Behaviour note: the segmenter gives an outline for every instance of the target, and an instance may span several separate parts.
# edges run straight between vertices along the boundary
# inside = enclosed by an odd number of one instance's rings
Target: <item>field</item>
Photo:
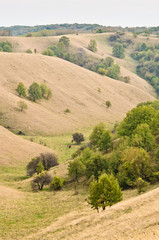
[[[130,84],[126,83],[103,76],[56,57],[41,56],[42,51],[50,45],[58,41],[59,37],[37,37],[33,38],[19,37],[0,37],[0,41],[9,40],[13,45],[13,53],[0,53],[0,147],[0,240],[25,240],[29,239],[40,240],[71,240],[78,239],[101,240],[105,239],[110,240],[159,240],[159,184],[149,186],[146,193],[139,195],[136,189],[123,191],[123,201],[98,213],[88,205],[89,185],[85,179],[81,178],[80,183],[71,182],[64,186],[62,190],[56,192],[50,191],[48,187],[38,192],[33,192],[30,183],[32,179],[26,175],[26,166],[31,159],[41,153],[51,152],[58,156],[59,165],[49,170],[51,176],[58,176],[70,181],[67,170],[72,154],[80,147],[72,141],[72,133],[79,132],[84,134],[85,140],[81,145],[87,143],[93,128],[99,121],[105,122],[108,129],[112,130],[115,123],[120,122],[129,110],[141,102],[154,100],[156,96],[154,90],[146,81],[135,74],[136,62],[130,58],[128,54],[124,60],[113,58],[120,65],[122,76],[130,76]],[[89,54],[95,57],[101,57],[112,56],[112,47],[106,42],[110,33],[90,34],[69,35],[71,45],[75,48],[82,48]],[[53,95],[51,99],[35,102],[19,97],[15,90],[21,80],[27,88],[34,80],[40,84],[44,82],[52,89]],[[90,39],[96,39],[98,47],[97,53],[90,52],[87,48]],[[18,110],[17,104],[18,100],[24,100],[28,106],[28,110],[22,112]],[[28,49],[37,49],[38,53],[28,54],[24,52]],[[106,108],[105,101],[110,100],[112,107]],[[133,42],[141,42],[144,37],[135,38]],[[23,136],[16,135],[20,131],[24,132]],[[70,113],[65,112],[66,108],[70,109]],[[151,41],[158,42],[153,37]],[[70,150],[67,145],[71,145]]]

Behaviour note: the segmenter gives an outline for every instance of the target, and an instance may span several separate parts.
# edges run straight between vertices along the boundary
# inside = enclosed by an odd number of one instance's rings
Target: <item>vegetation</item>
[[[17,87],[16,90],[16,91],[21,98],[21,96],[26,97],[27,95],[27,90],[23,83],[21,82],[20,82]]]
[[[69,176],[74,180],[78,182],[79,178],[84,175],[85,169],[84,165],[83,164],[80,159],[75,159],[74,161],[69,163],[68,170]]]
[[[4,42],[0,42],[0,52],[12,52],[12,44],[10,42],[6,41]]]
[[[106,103],[105,103],[107,108],[111,107],[112,105],[110,101],[108,100],[107,99]]]
[[[89,204],[91,204],[92,208],[96,209],[98,211],[99,208],[102,208],[104,211],[106,207],[111,206],[116,203],[122,200],[122,193],[117,180],[115,179],[113,175],[110,175],[102,174],[97,182],[97,180],[94,180],[90,185],[90,191]]]
[[[85,140],[83,134],[81,133],[75,133],[71,136],[73,137],[73,141],[74,141],[78,144],[79,144],[83,141]]]
[[[93,52],[96,52],[97,50],[97,44],[95,40],[93,39],[91,39],[88,45],[88,49]]]
[[[124,51],[124,47],[121,45],[123,44],[117,43],[113,46],[113,56],[117,57],[118,58],[124,58],[125,56]]]
[[[35,82],[33,82],[30,86],[28,90],[28,93],[31,99],[35,102],[37,100],[41,100],[42,99],[42,95],[41,88],[39,84]]]
[[[33,191],[42,190],[44,186],[45,185],[49,185],[51,183],[52,179],[51,175],[49,175],[47,171],[42,171],[42,172],[34,176],[34,178],[31,183],[31,184]]]
[[[32,50],[31,49],[27,49],[26,52],[26,53],[31,54],[32,52]]]
[[[55,166],[58,165],[57,157],[53,154],[49,153],[41,153],[40,156],[38,156],[32,159],[28,164],[26,170],[27,168],[27,175],[32,176],[34,175],[32,174],[39,173],[44,170],[48,171],[50,168]]]
[[[50,186],[50,190],[52,190],[57,191],[62,189],[64,180],[63,181],[60,177],[56,177],[56,175],[53,179],[52,183],[51,181],[49,188]]]
[[[23,101],[18,101],[17,104],[20,110],[20,111],[24,111],[24,110],[28,109],[28,105]]]

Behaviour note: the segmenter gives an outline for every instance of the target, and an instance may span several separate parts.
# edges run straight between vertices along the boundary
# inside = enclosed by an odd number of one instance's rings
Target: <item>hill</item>
[[[1,148],[0,155],[0,166],[22,166],[26,165],[29,160],[30,162],[30,159],[44,152],[52,152],[51,150],[45,147],[35,143],[25,140],[18,136],[12,133],[6,129],[1,126],[0,127],[0,136],[1,134],[0,143]]]
[[[83,240],[87,239],[92,240],[98,239],[101,240],[105,239],[110,240],[118,239],[123,240],[139,240],[143,239],[148,240],[155,240],[159,239],[159,209],[158,205],[159,197],[159,188],[138,196],[121,202],[99,213],[96,212],[89,209],[86,203],[84,209],[77,211],[72,212],[64,216],[57,219],[56,221],[46,228],[42,229],[35,234],[32,234],[23,239],[31,239],[40,240],[44,238],[48,240],[55,239],[61,240],[62,239],[68,240],[69,239],[73,240],[76,239]]]
[[[140,102],[154,99],[150,94],[138,88],[128,84],[102,76],[98,74],[82,68],[71,63],[55,57],[49,57],[37,54],[11,53],[1,53],[0,72],[0,96],[1,100],[0,107],[1,110],[0,123],[8,127],[16,132],[20,130],[28,134],[54,134],[73,131],[77,128],[91,126],[101,120],[110,123],[121,120],[125,115],[127,111],[134,107]],[[25,101],[28,105],[28,110],[25,112],[20,112],[17,108],[17,102],[22,99],[16,94],[15,89],[21,80],[27,88],[35,81],[39,83],[45,82],[53,91],[53,97],[50,101],[43,100],[39,103],[35,103],[26,99]],[[112,102],[112,107],[107,109],[104,102],[108,100]],[[69,108],[71,112],[70,114],[65,114],[64,109]],[[99,87],[101,91],[99,94],[98,89]]]

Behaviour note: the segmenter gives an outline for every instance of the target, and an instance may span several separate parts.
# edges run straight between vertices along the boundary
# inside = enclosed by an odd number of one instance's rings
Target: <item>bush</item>
[[[53,179],[52,183],[51,181],[49,188],[50,186],[50,190],[54,190],[55,191],[60,190],[63,186],[64,179],[63,181],[60,177],[56,177],[56,175]]]
[[[97,50],[97,44],[95,40],[91,39],[88,45],[88,49],[93,52],[96,52]]]
[[[92,146],[97,147],[99,147],[99,142],[101,139],[102,134],[105,129],[105,126],[103,122],[100,122],[99,124],[94,127],[93,131],[90,136],[90,139]]]
[[[59,40],[59,42],[61,42],[66,46],[64,47],[68,47],[70,44],[70,39],[68,37],[64,36],[62,36]]]
[[[18,101],[17,104],[20,110],[20,111],[24,111],[24,110],[28,109],[28,108],[27,104],[23,101]]]
[[[43,51],[42,54],[45,55],[50,56],[54,56],[54,54],[53,50],[49,49],[47,49]]]
[[[139,195],[141,192],[145,192],[147,187],[148,187],[149,183],[145,181],[144,181],[141,177],[137,179],[136,184]]]
[[[110,101],[108,100],[107,99],[106,103],[105,103],[107,108],[111,107],[112,105]]]
[[[44,169],[48,171],[50,168],[55,166],[58,165],[57,157],[53,154],[49,153],[41,153],[40,156],[38,156],[34,158],[28,163],[27,168],[27,175],[32,176],[33,176],[34,173],[37,173],[37,168],[40,161],[42,162]]]
[[[99,207],[100,209],[101,207],[104,211],[107,206],[111,206],[116,203],[122,200],[122,193],[120,188],[118,182],[113,175],[109,175],[103,174],[99,177],[99,179],[97,182],[96,180],[91,183],[90,186],[90,190],[89,203],[94,210],[95,208],[98,212]]]
[[[0,51],[5,52],[12,52],[12,44],[10,42],[6,41],[4,42],[0,42]]]
[[[125,57],[124,50],[125,52],[123,45],[119,43],[116,43],[113,47],[113,56],[120,58],[124,58]]]
[[[42,98],[42,94],[40,85],[37,83],[35,82],[31,84],[28,91],[30,97],[33,101],[40,100]]]
[[[32,52],[32,50],[31,49],[27,49],[26,52],[26,53],[31,54]]]
[[[74,161],[69,163],[68,167],[68,171],[69,175],[72,179],[77,181],[78,183],[79,178],[84,175],[85,171],[85,167],[81,161],[80,159],[75,159]]]
[[[52,180],[52,176],[48,174],[48,172],[47,171],[43,171],[37,175],[35,175],[33,181],[32,179],[31,186],[33,191],[42,190],[44,186],[45,185],[49,185]]]
[[[67,108],[67,110],[66,108],[64,112],[67,113],[71,113],[70,109]]]
[[[73,137],[73,141],[74,141],[78,144],[79,144],[83,141],[85,140],[83,134],[81,133],[75,133],[71,136]]]
[[[16,91],[21,98],[21,96],[26,97],[27,95],[26,88],[22,82],[20,82],[17,87],[16,90]]]

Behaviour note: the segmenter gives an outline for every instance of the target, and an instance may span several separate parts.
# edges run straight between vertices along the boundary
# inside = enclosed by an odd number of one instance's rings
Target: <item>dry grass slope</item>
[[[28,134],[56,134],[73,131],[77,128],[80,128],[93,125],[99,121],[103,121],[110,123],[121,120],[125,115],[127,111],[134,107],[140,102],[154,99],[150,94],[135,87],[100,75],[55,57],[50,57],[39,55],[33,55],[18,53],[1,53],[0,56],[1,59],[0,64],[0,100],[1,98],[0,107],[2,113],[0,117],[1,123],[4,125],[9,126],[16,131],[21,130]],[[15,90],[20,80],[28,87],[34,81],[40,83],[45,82],[52,89],[53,93],[52,99],[48,101],[44,100],[39,103],[35,103],[25,99],[29,109],[25,112],[19,112],[17,108],[17,102],[21,99],[16,94]],[[106,99],[112,102],[112,107],[106,110],[105,103]],[[71,114],[65,114],[64,111],[67,107],[71,110]],[[101,89],[101,93],[97,92],[99,87]]]
[[[64,239],[67,240],[71,239],[72,240],[76,239],[83,240],[89,239],[90,240],[94,240],[98,239],[101,240],[105,239],[110,240],[151,240],[159,240],[159,204],[158,206],[159,198],[159,188],[156,189],[144,194],[119,203],[106,210],[99,213],[95,211],[90,210],[86,203],[85,208],[80,211],[73,212],[60,218],[55,222],[48,227],[39,231],[35,234],[32,234],[25,239],[29,239],[40,240],[45,239],[50,240],[55,239],[60,240]]]
[[[0,166],[25,166],[30,159],[38,155],[43,152],[51,152],[51,150],[45,147],[35,143],[25,140],[18,136],[17,136],[1,126],[0,127],[0,137],[1,135],[0,142],[1,149],[0,152]],[[0,191],[1,193],[1,189]]]

